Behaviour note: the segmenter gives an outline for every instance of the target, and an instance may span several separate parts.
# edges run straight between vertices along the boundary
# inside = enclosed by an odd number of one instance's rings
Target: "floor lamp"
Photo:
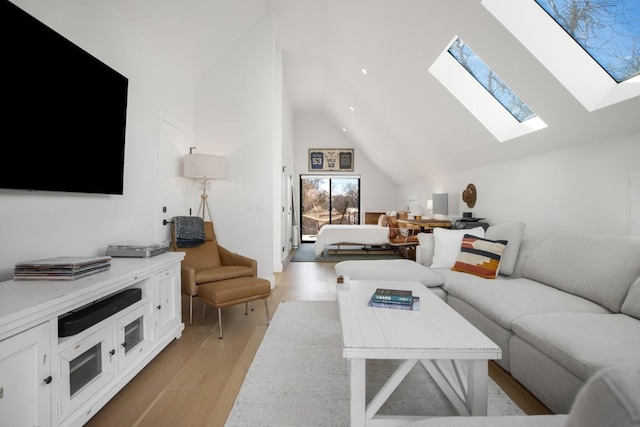
[[[208,198],[206,191],[210,188],[210,184],[209,180],[214,179],[221,179],[226,177],[226,162],[223,156],[205,154],[189,154],[184,157],[183,170],[183,176],[194,179],[200,182],[200,188],[203,190],[201,196],[200,204],[197,212],[197,216],[202,215],[203,221],[205,220],[205,208],[212,222],[212,218],[208,203]]]

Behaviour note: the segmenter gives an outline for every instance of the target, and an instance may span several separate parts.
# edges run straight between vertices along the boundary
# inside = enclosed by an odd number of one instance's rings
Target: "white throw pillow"
[[[478,237],[484,237],[484,229],[480,226],[472,229],[453,230],[441,228],[435,228],[433,232],[434,236],[434,253],[431,268],[446,268],[451,269],[455,263],[461,248],[462,241],[465,234],[469,234]]]
[[[416,262],[428,267],[432,264],[434,252],[434,237],[433,233],[418,233],[418,237],[419,245],[416,249]]]
[[[515,222],[513,223],[509,223],[490,226],[485,233],[485,238],[492,240],[507,240],[508,242],[501,259],[499,270],[499,274],[505,275],[509,275],[513,274],[517,259],[520,246],[524,235],[525,225],[523,222]]]

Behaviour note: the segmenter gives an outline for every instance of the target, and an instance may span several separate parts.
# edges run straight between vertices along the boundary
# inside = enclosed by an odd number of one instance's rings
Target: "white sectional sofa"
[[[489,227],[484,235],[485,239],[509,241],[500,261],[499,273],[495,279],[489,279],[451,269],[438,253],[438,245],[444,248],[452,242],[444,242],[442,236],[470,230],[443,230],[450,233],[420,234],[420,245],[417,251],[417,262],[401,260],[392,265],[386,261],[347,261],[336,264],[337,275],[347,275],[353,280],[379,279],[404,277],[408,280],[419,280],[436,292],[453,308],[501,347],[503,357],[498,363],[556,414],[567,414],[579,390],[596,371],[614,364],[640,360],[640,237],[568,233],[558,233],[538,239],[524,237],[524,223],[515,223]]]
[[[580,391],[568,415],[503,416],[473,417],[436,417],[404,424],[408,427],[606,427],[636,427],[640,425],[640,371],[640,363],[625,363],[612,365],[600,370],[590,378]]]

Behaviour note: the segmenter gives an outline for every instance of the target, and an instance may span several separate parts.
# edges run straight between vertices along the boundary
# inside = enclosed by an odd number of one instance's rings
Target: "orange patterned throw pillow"
[[[507,244],[507,240],[490,240],[474,236],[469,234],[465,234],[462,241],[461,250],[453,267],[452,270],[471,274],[490,279],[495,279],[497,275],[502,254]]]

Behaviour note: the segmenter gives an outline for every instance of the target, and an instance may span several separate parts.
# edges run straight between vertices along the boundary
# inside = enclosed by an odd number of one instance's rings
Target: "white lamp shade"
[[[226,162],[223,156],[205,154],[189,154],[184,156],[183,169],[183,176],[185,177],[199,179],[221,179],[226,177]]]

